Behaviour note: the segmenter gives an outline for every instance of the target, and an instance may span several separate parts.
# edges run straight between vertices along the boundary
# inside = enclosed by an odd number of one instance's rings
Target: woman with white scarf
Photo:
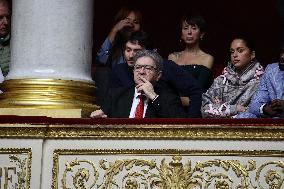
[[[227,66],[224,69],[222,74],[216,78],[210,88],[202,96],[202,105],[201,110],[203,118],[228,118],[235,117],[238,113],[245,112],[250,101],[259,84],[260,78],[264,70],[260,63],[255,59],[255,50],[253,44],[250,39],[245,36],[236,36],[232,41],[230,47],[230,55],[231,59]]]

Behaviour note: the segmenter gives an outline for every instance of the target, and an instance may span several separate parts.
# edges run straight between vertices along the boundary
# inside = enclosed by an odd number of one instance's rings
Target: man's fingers
[[[146,83],[149,82],[146,78],[142,77],[141,76],[141,80]]]

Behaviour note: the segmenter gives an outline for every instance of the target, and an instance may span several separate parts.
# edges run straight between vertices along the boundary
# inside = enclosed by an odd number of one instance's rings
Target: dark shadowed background
[[[229,59],[229,50],[230,40],[232,35],[240,32],[249,34],[253,38],[257,50],[256,53],[257,57],[264,66],[278,60],[279,49],[280,45],[280,19],[277,11],[276,0],[214,0],[199,0],[195,1],[189,0],[163,1],[159,0],[95,0],[94,7],[94,54],[99,49],[101,44],[108,34],[113,23],[114,16],[122,6],[128,4],[139,7],[143,15],[143,21],[142,25],[144,30],[152,35],[158,50],[163,57],[167,58],[168,54],[172,52],[181,50],[179,21],[184,11],[193,11],[201,14],[206,20],[208,24],[208,30],[202,45],[203,49],[215,57],[215,75],[219,75],[220,68],[224,67]]]

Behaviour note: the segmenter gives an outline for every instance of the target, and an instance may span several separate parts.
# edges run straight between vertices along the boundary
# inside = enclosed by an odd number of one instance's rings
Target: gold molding
[[[19,124],[1,124],[0,127],[0,138],[43,138],[41,139],[45,138],[47,130],[48,127],[44,125],[37,125]]]
[[[51,79],[13,79],[11,80],[5,80],[1,85],[1,89],[3,92],[0,96],[0,108],[24,108],[47,109],[82,109],[82,117],[86,117],[90,115],[90,113],[99,108],[95,104],[94,92],[95,86],[93,83],[89,82],[75,81],[71,80]]]
[[[29,138],[70,139],[144,139],[153,139],[160,140],[158,139],[179,140],[250,140],[255,141],[259,140],[274,141],[284,141],[284,126],[273,126],[265,127],[261,126],[249,127],[213,126],[206,126],[174,125],[153,125],[149,127],[141,125],[137,126],[133,125],[41,125],[19,124],[0,124],[0,138]]]
[[[254,157],[284,157],[284,151],[280,150],[192,150],[170,149],[117,149],[55,149],[53,153],[53,156],[54,160],[58,160],[59,155],[180,155],[201,156],[231,156]],[[53,161],[57,163],[59,162],[55,161]]]
[[[260,173],[265,166],[272,165],[276,167],[282,168],[282,171],[270,170],[265,175],[266,183],[270,186],[275,186],[273,180],[275,175],[279,176],[284,169],[284,165],[283,161],[267,161],[259,166],[256,160],[251,159],[253,157],[284,157],[284,151],[275,150],[256,150],[252,151],[230,150],[178,150],[174,149],[152,150],[122,149],[123,150],[111,149],[56,149],[53,153],[52,188],[57,189],[59,180],[59,159],[61,155],[76,156],[65,162],[65,171],[62,179],[62,183],[66,183],[66,172],[73,172],[73,166],[79,166],[80,169],[76,173],[79,178],[86,178],[86,174],[91,174],[89,171],[80,166],[80,162],[86,162],[93,167],[96,179],[92,182],[94,186],[100,173],[103,173],[104,182],[103,180],[104,186],[110,186],[111,183],[116,183],[112,178],[124,169],[129,170],[134,166],[144,167],[149,167],[149,170],[154,169],[160,173],[151,175],[157,175],[160,184],[158,188],[174,188],[168,186],[181,186],[177,188],[187,188],[191,184],[195,185],[199,179],[198,185],[207,180],[205,177],[212,175],[213,177],[219,175],[214,173],[206,172],[203,169],[214,166],[222,168],[226,172],[233,170],[237,176],[242,182],[242,188],[246,188],[250,185],[253,186],[252,179],[249,174],[255,172],[258,186],[261,186],[260,179]],[[185,160],[186,162],[181,162],[182,158],[187,156],[216,156],[217,158],[207,160],[197,161],[195,163],[191,162],[191,158]],[[228,188],[228,177],[226,182],[227,173],[222,173],[223,178],[219,178],[215,184],[217,189]],[[85,155],[89,157],[93,155],[101,156],[102,158],[95,163],[83,157],[77,157],[81,155]],[[120,157],[109,162],[105,159],[105,155],[125,155],[125,158]],[[152,157],[154,159],[147,160],[142,157],[157,156],[162,156],[161,165],[157,167],[158,160]],[[241,163],[239,159],[232,159],[231,156],[246,157],[250,159],[244,159],[248,163],[246,164]],[[172,157],[172,161],[168,164],[165,161],[165,156]],[[135,184],[137,180],[135,178],[130,183],[134,184],[132,188],[140,188]],[[281,175],[277,180],[279,188],[282,184]],[[102,172],[97,171],[99,164]],[[220,159],[220,156],[229,157],[229,159],[224,158]],[[148,171],[142,173],[142,176],[149,173]],[[80,182],[83,187],[85,182]],[[125,172],[123,178],[127,177]],[[135,172],[137,177],[139,177],[138,173]],[[139,156],[138,160],[135,155]],[[108,162],[108,165],[104,164]],[[73,179],[73,184],[75,183]]]
[[[149,127],[142,125],[137,126],[133,125],[133,127],[126,125],[123,129],[123,126],[116,125],[102,126],[81,126],[63,127],[59,127],[55,125],[51,125],[48,129],[46,138],[65,138],[104,139],[110,138],[113,139],[169,139],[184,140],[182,139],[191,140],[241,140],[284,140],[284,127],[271,127],[267,128],[263,127],[242,127],[220,126],[201,126],[179,125],[167,125],[165,128],[165,125],[156,125]]]
[[[30,148],[0,148],[0,154],[15,155],[19,155],[17,154],[23,155],[27,154],[28,157],[26,161],[27,162],[26,167],[26,172],[21,172],[23,173],[17,172],[18,177],[21,177],[19,181],[18,179],[18,184],[24,189],[29,189],[30,187],[31,175],[32,157],[32,149]],[[14,156],[10,159],[17,162],[17,165],[20,166],[19,169],[24,169],[20,171],[24,171],[25,167],[22,167],[25,162],[21,162],[21,161],[18,157]],[[25,183],[23,182],[26,182],[26,185],[24,186],[21,185]],[[26,180],[22,180],[25,178],[26,178]]]

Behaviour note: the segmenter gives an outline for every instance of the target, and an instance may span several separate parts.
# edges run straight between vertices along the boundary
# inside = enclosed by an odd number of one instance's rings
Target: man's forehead
[[[5,8],[9,9],[9,7],[8,3],[2,2],[0,2],[0,8]]]
[[[9,8],[8,5],[7,5],[4,3],[0,3],[0,12],[1,14],[5,13],[6,14],[10,14]]]
[[[135,42],[129,41],[126,43],[126,48],[137,49],[143,49],[143,47],[142,46],[137,43],[139,42]]]
[[[155,65],[155,63],[153,59],[147,56],[142,56],[144,57],[139,57],[136,62],[136,64],[143,65]]]

